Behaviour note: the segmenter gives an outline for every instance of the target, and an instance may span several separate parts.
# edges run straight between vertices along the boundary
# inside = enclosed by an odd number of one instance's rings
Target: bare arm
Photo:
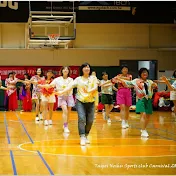
[[[164,76],[162,76],[162,79],[166,84],[170,90],[174,90],[174,89],[167,78]]]
[[[0,89],[3,90],[8,90],[8,88],[1,86],[0,85]]]
[[[114,86],[113,85],[113,90],[116,91],[118,91],[118,89]]]

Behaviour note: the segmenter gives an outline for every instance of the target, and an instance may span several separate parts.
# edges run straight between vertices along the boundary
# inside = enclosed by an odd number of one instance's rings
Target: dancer
[[[114,87],[114,83],[113,85],[108,79],[108,75],[107,72],[102,72],[102,77],[104,79],[100,81],[101,91],[102,94],[101,99],[101,103],[104,104],[105,108],[105,120],[107,120],[107,123],[111,123],[111,120],[109,115],[114,106],[113,99],[113,90],[117,91],[117,88]],[[108,82],[108,84],[105,83]]]
[[[140,119],[141,127],[141,137],[148,137],[149,135],[146,129],[147,126],[149,122],[150,117],[152,114],[152,103],[153,89],[157,88],[157,84],[155,83],[151,80],[147,79],[149,74],[149,73],[148,69],[144,68],[141,68],[139,71],[139,77],[141,78],[137,78],[131,81],[124,80],[117,76],[116,78],[112,79],[112,82],[120,81],[123,85],[124,86],[134,86],[134,87],[136,91],[137,98],[138,100],[136,106],[136,111],[137,113],[141,113],[141,121]]]
[[[74,83],[69,84],[69,86],[62,91],[60,91],[59,90],[58,95],[61,95],[71,90],[75,87],[77,87],[76,101],[76,105],[78,116],[78,127],[80,138],[80,144],[84,146],[85,145],[90,143],[89,139],[88,141],[88,136],[92,126],[94,118],[94,114],[95,98],[94,94],[97,89],[97,82],[90,76],[92,71],[91,70],[91,66],[87,63],[85,63],[81,65],[80,70],[80,76],[76,78],[73,82]]]
[[[54,103],[56,102],[54,91],[54,88],[51,88],[47,89],[43,87],[45,86],[43,86],[42,90],[41,91],[42,94],[41,95],[42,106],[43,111],[44,125],[46,126],[51,125],[53,124],[52,119]],[[53,73],[52,71],[48,71],[47,73],[46,80],[39,81],[39,82],[37,83],[42,84],[37,86],[39,87],[42,87],[41,85],[49,85],[52,82],[53,78]],[[49,118],[48,115],[48,107],[49,109]]]
[[[16,84],[18,81],[18,80],[15,76],[13,72],[9,73],[8,78],[6,78],[5,83],[5,84],[8,90],[6,92],[6,105],[8,110],[15,111],[18,107],[17,93]]]
[[[97,90],[95,92],[95,113],[99,112],[98,111],[99,97],[98,87]],[[101,85],[100,84],[100,80],[98,80],[96,76],[96,72],[94,71],[93,70],[91,76],[94,80],[95,78],[96,83],[97,81],[97,86]]]
[[[127,87],[124,87],[122,83],[118,82],[118,90],[116,98],[117,104],[120,105],[120,112],[122,121],[122,125],[121,123],[123,129],[128,128],[129,128],[128,120],[129,116],[129,108],[132,104],[132,102],[131,89]],[[125,80],[131,81],[132,79],[132,75],[128,74],[128,68],[127,66],[123,66],[121,70],[121,72],[122,74],[117,75],[120,79]]]
[[[63,95],[58,97],[58,107],[61,107],[63,112],[62,114],[63,118],[63,127],[64,133],[69,133],[70,131],[68,127],[68,123],[69,117],[72,107],[76,106],[73,98],[73,90],[68,91],[70,92],[65,92]],[[70,77],[71,71],[69,67],[65,66],[61,68],[61,76],[57,78],[54,79],[50,85],[50,87],[56,87],[57,92],[58,91],[62,91],[71,84],[73,83],[73,79]]]
[[[43,74],[43,70],[40,68],[39,67],[36,71],[36,75],[35,75],[30,79],[30,83],[34,84],[33,85],[32,96],[32,100],[34,100],[36,105],[36,117],[35,119],[36,121],[43,120],[42,113],[42,109],[41,94],[41,90],[38,86],[38,82],[44,80],[45,80],[45,78]]]
[[[173,83],[172,85],[169,80],[164,76],[161,77],[161,78],[166,84],[171,92],[170,93],[170,100],[172,100],[174,104],[174,112],[176,115],[176,96],[175,98],[176,92],[175,94],[176,88],[176,79]]]
[[[22,93],[23,99],[22,97],[23,105],[23,111],[30,111],[28,112],[32,111],[32,105],[31,90],[31,84],[29,82],[30,78],[28,74],[26,74],[28,73],[24,74],[24,80],[23,84]],[[27,82],[27,83],[24,82],[28,81]]]

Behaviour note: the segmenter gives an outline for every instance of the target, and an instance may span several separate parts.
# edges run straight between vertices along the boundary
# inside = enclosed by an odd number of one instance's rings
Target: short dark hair
[[[36,71],[35,75],[37,75],[37,70],[40,69],[41,69],[41,73],[40,77],[43,77],[44,76],[44,72],[42,68],[37,68]]]
[[[30,79],[30,77],[28,73],[23,74],[26,75],[28,80]]]
[[[83,68],[87,66],[89,66],[90,67],[90,71],[89,75],[93,74],[92,73],[92,69],[90,65],[89,63],[83,63],[80,67],[80,76],[83,76]]]
[[[71,70],[69,66],[64,66],[60,69],[60,73],[62,77],[63,76],[63,72],[62,72],[66,67],[69,71],[68,76],[69,78],[71,74]]]
[[[47,73],[49,73],[49,72],[53,74],[54,76],[54,72],[52,70],[48,70]]]
[[[105,70],[103,73],[102,71],[102,78],[104,75],[108,75],[108,74]]]
[[[127,68],[129,70],[128,66],[126,65],[122,65],[121,67],[121,71],[123,68]]]
[[[10,72],[8,75],[8,79],[10,75],[13,75],[13,72]]]
[[[176,78],[175,73],[176,75],[176,70],[174,71],[172,76],[175,78]]]
[[[141,78],[141,75],[145,70],[148,74],[149,76],[149,70],[146,68],[141,68],[138,73]]]

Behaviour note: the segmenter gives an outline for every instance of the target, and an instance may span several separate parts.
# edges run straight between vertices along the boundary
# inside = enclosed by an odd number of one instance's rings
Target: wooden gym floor
[[[35,113],[22,112],[0,112],[0,153],[1,157],[0,162],[0,174],[17,175],[34,175],[38,174],[43,175],[54,175],[58,174],[63,175],[104,175],[109,174],[113,175],[140,174],[151,174],[164,175],[162,174],[172,175],[176,174],[176,118],[169,112],[155,112],[151,119],[148,129],[150,135],[149,139],[141,139],[140,134],[139,115],[130,112],[130,128],[125,130],[121,130],[120,113],[111,113],[112,122],[111,126],[102,119],[102,114],[98,113],[91,132],[90,137],[91,144],[83,147],[80,146],[77,125],[77,116],[76,112],[72,112],[71,114],[69,127],[71,132],[70,135],[63,133],[62,124],[62,116],[61,112],[54,112],[53,119],[54,124],[50,127],[48,129],[44,127],[42,123],[36,124],[34,120],[35,118]]]

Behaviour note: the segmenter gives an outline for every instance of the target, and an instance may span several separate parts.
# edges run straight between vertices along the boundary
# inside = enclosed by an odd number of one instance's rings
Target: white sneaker
[[[69,133],[71,131],[67,128],[69,127],[64,127],[63,125],[64,133]]]
[[[44,123],[45,126],[48,126],[48,120],[45,120]]]
[[[39,114],[40,121],[41,120],[43,120],[43,118],[42,114]]]
[[[122,120],[122,124],[120,125],[122,125],[122,129],[126,129],[127,127],[126,128],[126,124],[125,120]]]
[[[39,121],[40,120],[38,116],[36,116],[35,121]]]
[[[111,123],[111,119],[109,118],[108,117],[107,123]]]
[[[104,111],[102,114],[104,120],[106,120],[106,113]]]
[[[126,124],[126,128],[129,128],[129,125],[127,120],[125,123]]]
[[[149,135],[147,131],[145,130],[141,130],[141,137],[149,137]]]
[[[86,138],[84,136],[80,138],[80,144],[81,146],[85,146],[86,144]]]
[[[90,144],[90,142],[86,136],[86,144]]]
[[[50,121],[49,119],[49,125],[52,125],[53,124],[51,119]]]

